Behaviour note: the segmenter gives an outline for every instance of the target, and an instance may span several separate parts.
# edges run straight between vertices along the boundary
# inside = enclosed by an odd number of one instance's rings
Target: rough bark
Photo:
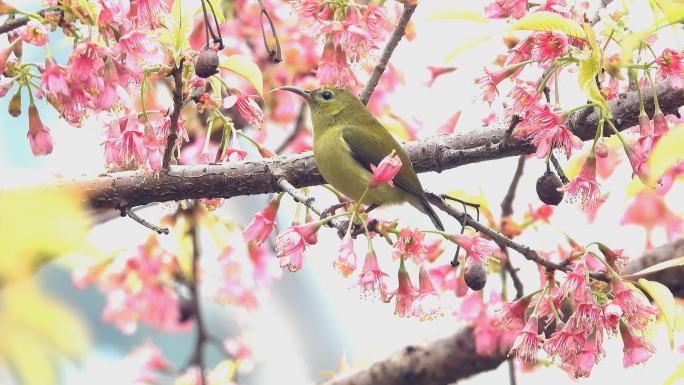
[[[422,346],[409,346],[394,354],[385,360],[379,361],[366,368],[327,381],[322,385],[447,385],[481,372],[495,369],[506,360],[506,354],[500,354],[490,357],[479,356],[475,351],[473,331],[472,327],[466,327],[451,336],[431,342]],[[632,261],[625,270],[629,274],[637,272],[645,268],[672,258],[684,256],[684,237],[675,241],[653,249]],[[684,298],[684,267],[678,267],[650,274],[644,278],[657,281],[669,287],[675,296]]]
[[[172,166],[169,171],[156,176],[147,175],[140,171],[113,172],[62,182],[61,186],[74,187],[86,193],[86,202],[93,208],[112,208],[131,207],[157,202],[196,198],[219,197],[228,198],[234,196],[260,194],[279,191],[277,179],[284,176],[293,186],[300,187],[321,184],[323,180],[317,170],[312,154],[306,153],[247,161],[185,166]],[[512,139],[506,141],[508,134],[504,126],[497,129],[437,136],[406,143],[405,146],[417,172],[441,171],[467,164],[531,153],[535,150],[529,143]],[[638,99],[635,91],[621,96],[610,103],[617,128],[622,130],[637,124],[639,111]],[[594,137],[598,114],[590,109],[571,114],[567,124],[582,140],[589,140]],[[674,113],[684,102],[684,93],[671,89],[667,83],[660,83],[657,87],[661,107],[665,113]],[[652,100],[648,98],[645,103],[647,111],[653,111]]]

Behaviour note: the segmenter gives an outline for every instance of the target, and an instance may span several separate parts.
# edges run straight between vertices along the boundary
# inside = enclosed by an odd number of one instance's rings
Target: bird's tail
[[[444,226],[437,214],[429,202],[424,196],[420,201],[420,206],[416,206],[418,209],[430,217],[431,220],[435,227],[441,231],[445,230]]]

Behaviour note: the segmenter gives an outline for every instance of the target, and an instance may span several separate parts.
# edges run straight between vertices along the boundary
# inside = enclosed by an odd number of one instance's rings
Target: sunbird
[[[383,184],[369,189],[361,203],[372,206],[407,202],[429,216],[434,225],[440,230],[444,231],[444,226],[429,202],[408,156],[402,147],[382,124],[367,110],[365,106],[354,93],[342,88],[325,87],[310,91],[295,87],[285,86],[276,89],[292,92],[304,98],[309,105],[313,127],[313,151],[316,164],[324,180],[333,187],[351,199],[358,201],[368,186],[372,176],[372,168],[378,165],[385,157],[393,152],[400,158],[402,165],[393,180],[393,185]]]

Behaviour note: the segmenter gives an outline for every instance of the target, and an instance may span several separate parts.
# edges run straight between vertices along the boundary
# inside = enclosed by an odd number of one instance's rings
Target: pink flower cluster
[[[95,282],[107,297],[107,303],[103,312],[103,320],[114,323],[124,334],[133,334],[136,330],[139,322],[163,331],[172,331],[187,330],[190,324],[181,310],[183,302],[174,289],[177,284],[176,277],[179,273],[176,258],[161,247],[156,237],[152,236],[133,253],[121,254],[110,261],[106,261],[88,268],[75,270],[73,274],[74,285],[82,289]]]
[[[360,85],[350,65],[360,62],[374,53],[386,39],[392,27],[388,11],[384,8],[371,3],[366,5],[358,3],[344,4],[315,0],[291,0],[292,5],[301,20],[307,22],[305,28],[310,35],[322,38],[326,43],[318,65],[317,76],[322,85],[343,86],[352,89],[356,89]]]
[[[628,287],[617,276],[613,277],[610,287],[602,294],[597,293],[603,289],[591,287],[588,276],[589,270],[590,255],[585,253],[586,263],[584,259],[577,261],[560,287],[548,288],[539,293],[525,297],[511,304],[504,304],[498,314],[498,325],[507,330],[514,330],[518,334],[511,350],[521,359],[528,363],[535,363],[540,350],[544,350],[549,357],[558,359],[562,365],[573,371],[575,377],[585,377],[589,375],[593,367],[605,354],[602,346],[606,334],[613,335],[620,333],[624,346],[624,366],[627,367],[645,362],[654,352],[653,346],[642,337],[655,318],[657,310],[648,303],[643,295]],[[547,338],[540,332],[556,319],[554,332]],[[566,318],[561,309],[572,309]],[[530,305],[534,305],[532,312],[528,312]]]

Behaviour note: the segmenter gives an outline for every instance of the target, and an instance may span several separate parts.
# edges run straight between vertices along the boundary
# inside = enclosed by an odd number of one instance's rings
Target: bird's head
[[[283,86],[274,90],[285,90],[296,94],[304,98],[308,103],[311,110],[312,118],[315,126],[317,121],[332,118],[341,114],[354,114],[360,108],[364,109],[363,105],[355,94],[348,90],[343,88],[325,87],[309,91],[301,88],[288,86]]]

